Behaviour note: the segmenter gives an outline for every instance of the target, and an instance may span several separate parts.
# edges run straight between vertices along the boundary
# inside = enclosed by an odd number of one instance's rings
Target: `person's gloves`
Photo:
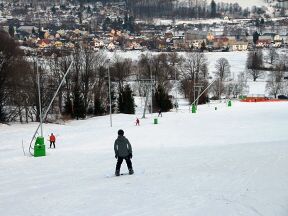
[[[116,153],[115,156],[116,160],[118,157]]]
[[[131,159],[132,159],[133,156],[131,152],[129,155],[130,160]]]

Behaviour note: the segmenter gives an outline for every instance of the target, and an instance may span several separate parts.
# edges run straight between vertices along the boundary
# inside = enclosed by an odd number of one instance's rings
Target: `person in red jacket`
[[[53,133],[52,132],[49,138],[50,144],[50,148],[52,147],[52,143],[53,145],[55,150],[55,143],[56,139]]]
[[[137,125],[140,126],[140,122],[138,118],[136,118],[136,127]]]

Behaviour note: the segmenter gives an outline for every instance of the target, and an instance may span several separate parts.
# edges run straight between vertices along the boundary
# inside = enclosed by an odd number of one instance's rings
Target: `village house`
[[[127,40],[126,38],[124,49],[127,50],[140,50],[144,49],[143,45],[145,45],[145,39],[142,37],[138,37],[130,36],[130,38],[129,36]]]
[[[156,39],[155,37],[155,41],[154,39],[156,48],[159,52],[160,51],[165,50],[167,47],[166,41],[164,37],[157,37]]]
[[[103,48],[105,44],[104,43],[103,41],[95,38],[93,39],[94,45],[95,48],[99,48],[99,49]]]
[[[229,39],[227,37],[223,36],[215,36],[213,40],[213,48],[216,49],[226,48],[229,47]]]
[[[116,48],[115,44],[112,42],[111,42],[107,45],[107,49],[110,51],[114,51]]]
[[[274,36],[273,45],[275,47],[281,47],[282,46],[284,42],[284,38],[277,34]]]
[[[214,35],[210,32],[208,32],[207,36],[206,40],[207,38],[206,43],[207,41],[206,46],[208,49],[208,50],[212,50],[213,46]]]
[[[259,39],[256,44],[256,47],[260,48],[269,47],[271,44],[271,39]]]
[[[71,49],[75,48],[75,44],[71,42],[69,42],[65,44],[65,47]]]
[[[206,31],[190,30],[186,32],[185,33],[185,38],[186,48],[188,45],[189,49],[191,47],[199,49],[201,46],[201,45],[203,42],[204,41],[206,45],[207,34],[208,34]]]
[[[236,41],[232,43],[228,46],[230,46],[230,50],[233,51],[246,51],[248,48],[248,42],[242,41]]]
[[[173,39],[173,48],[177,50],[187,49],[185,48],[187,48],[184,38],[184,36],[174,36]]]
[[[62,48],[63,47],[63,43],[61,41],[57,41],[54,43],[54,47],[58,48]]]
[[[37,45],[38,47],[43,49],[44,48],[50,47],[51,45],[51,41],[48,39],[41,39],[37,41]]]
[[[140,44],[135,41],[127,41],[125,48],[125,50],[142,50],[143,48]]]
[[[249,45],[248,41],[243,39],[244,40],[237,40],[237,36],[226,36],[226,38],[227,38],[229,42],[228,42],[230,50],[231,51],[246,51],[248,48],[248,43]]]

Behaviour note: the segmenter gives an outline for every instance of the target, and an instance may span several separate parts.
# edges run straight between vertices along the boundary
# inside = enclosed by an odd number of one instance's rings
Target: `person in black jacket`
[[[121,129],[119,130],[118,131],[118,138],[115,140],[114,145],[115,157],[117,160],[115,175],[118,176],[120,175],[120,171],[121,165],[124,159],[125,159],[129,172],[130,176],[131,175],[134,173],[131,160],[132,158],[132,147],[129,141],[124,135],[124,131]]]
[[[158,111],[158,117],[160,117],[161,116],[162,118],[162,110],[160,108]]]

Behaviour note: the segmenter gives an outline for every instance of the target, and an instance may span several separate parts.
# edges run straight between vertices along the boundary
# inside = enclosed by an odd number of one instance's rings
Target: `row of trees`
[[[238,3],[216,3],[214,0],[210,1],[205,1],[189,0],[185,1],[169,0],[164,1],[162,0],[136,0],[132,1],[128,1],[128,6],[133,13],[133,14],[143,18],[159,17],[172,18],[213,18],[222,16],[223,14],[233,16],[243,17],[247,17],[250,13],[248,8],[244,10],[240,7]]]

